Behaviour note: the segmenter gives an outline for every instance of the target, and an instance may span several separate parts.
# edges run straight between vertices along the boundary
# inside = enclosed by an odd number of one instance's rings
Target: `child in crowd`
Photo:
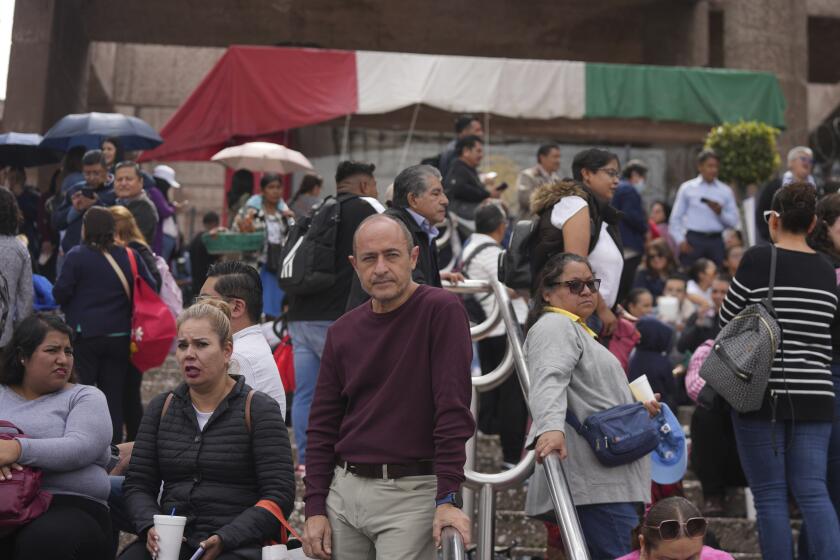
[[[636,320],[651,314],[653,310],[653,296],[649,290],[645,288],[634,288],[629,293],[625,302],[625,308]]]
[[[722,266],[723,270],[730,278],[734,278],[744,253],[744,248],[741,246],[735,245],[737,246],[728,247],[725,252],[725,258]]]
[[[692,264],[689,270],[689,280],[687,286],[687,297],[691,301],[699,308],[698,311],[705,311],[712,307],[711,292],[711,285],[717,273],[717,267],[714,262],[709,259],[701,258]]]
[[[687,282],[686,278],[680,275],[675,275],[668,278],[663,291],[663,296],[674,298],[677,300],[675,313],[670,314],[670,311],[665,310],[665,304],[660,297],[657,303],[657,318],[674,328],[677,332],[681,332],[688,319],[695,313],[696,309],[695,305],[687,298]]]

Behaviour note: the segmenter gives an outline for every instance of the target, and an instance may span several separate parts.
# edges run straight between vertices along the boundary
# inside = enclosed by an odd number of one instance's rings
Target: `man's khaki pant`
[[[326,502],[328,517],[332,532],[332,555],[335,560],[433,560],[436,556],[432,533],[432,527],[435,510],[436,480],[435,475],[407,477],[399,479],[373,479],[359,477],[337,466]]]

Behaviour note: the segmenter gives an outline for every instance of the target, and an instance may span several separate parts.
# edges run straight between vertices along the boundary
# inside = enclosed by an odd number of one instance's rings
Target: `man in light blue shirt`
[[[669,222],[669,232],[678,246],[681,264],[688,267],[699,258],[710,258],[720,267],[725,255],[725,250],[722,235],[724,228],[738,228],[740,222],[738,210],[732,188],[717,179],[719,168],[719,158],[712,150],[704,150],[698,155],[697,164],[699,175],[695,178],[684,183],[679,188]]]

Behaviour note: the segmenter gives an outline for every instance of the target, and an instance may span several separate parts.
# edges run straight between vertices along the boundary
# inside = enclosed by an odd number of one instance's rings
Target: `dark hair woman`
[[[15,325],[33,312],[33,287],[31,257],[26,247],[17,237],[20,214],[15,195],[7,189],[0,189],[0,269],[3,273],[0,279],[0,310],[6,313],[0,315],[0,349],[5,348],[11,339]]]
[[[102,143],[100,147],[105,158],[107,168],[112,174],[116,165],[117,164],[125,160],[125,151],[119,138],[115,137],[107,137]]]
[[[6,353],[0,379],[0,419],[12,422],[29,437],[16,440],[0,440],[0,485],[11,484],[12,474],[22,465],[39,468],[42,472],[41,488],[53,495],[47,511],[9,535],[0,536],[0,557],[11,560],[26,560],[32,558],[70,559],[81,558],[104,560],[113,556],[110,539],[111,523],[107,502],[110,486],[106,467],[110,459],[111,426],[101,419],[108,414],[106,399],[99,389],[74,383],[72,377],[74,358],[71,343],[72,330],[57,315],[39,314],[23,319],[16,329],[10,346],[16,350]]]
[[[317,175],[311,174],[307,174],[302,179],[299,189],[292,198],[289,204],[297,219],[311,215],[313,210],[321,201],[320,195],[323,184],[323,178]]]
[[[129,257],[131,251],[139,275],[154,289],[156,284],[143,259],[132,249],[115,245],[115,220],[108,208],[92,207],[86,211],[83,220],[83,243],[68,252],[53,291],[54,296],[76,336],[75,347],[77,372],[81,383],[98,386],[106,395],[111,416],[114,444],[123,441],[123,404],[125,400],[126,382],[129,370],[132,300],[129,294],[133,285],[133,275]]]
[[[641,524],[635,529],[632,544],[635,551],[616,560],[664,560],[681,559],[704,560],[734,560],[730,554],[703,545],[707,527],[707,521],[690,501],[682,497],[670,497],[657,502],[650,508]]]
[[[581,421],[594,413],[634,402],[624,370],[616,357],[595,339],[595,334],[586,324],[586,319],[595,312],[601,280],[596,278],[588,261],[579,255],[565,253],[552,256],[544,266],[537,288],[524,349],[531,378],[529,401],[533,425],[526,444],[536,450],[538,463],[551,453],[557,453],[565,462],[569,484],[591,558],[614,558],[630,552],[629,542],[632,529],[639,523],[635,504],[650,501],[650,461],[646,458],[615,467],[607,467],[598,461],[585,439],[566,425],[566,415],[571,412]],[[543,518],[554,514],[545,477],[539,466],[530,480],[526,502],[526,514]],[[659,410],[659,404],[653,401],[644,404],[652,414]]]
[[[678,267],[673,254],[666,241],[660,238],[651,241],[647,244],[643,261],[643,267],[637,271],[634,281],[634,288],[645,288],[649,290],[655,299],[662,295],[666,280],[677,271]]]
[[[840,547],[840,525],[826,486],[828,454],[836,403],[830,367],[831,329],[837,309],[837,283],[834,269],[824,256],[815,252],[807,243],[807,236],[817,224],[815,188],[807,183],[793,183],[778,189],[765,216],[777,256],[773,302],[782,332],[782,343],[771,371],[762,409],[748,414],[732,414],[735,436],[744,472],[755,497],[760,544],[764,558],[788,557],[792,546],[787,500],[788,492],[795,497],[808,529],[809,553],[812,558],[833,558]],[[721,324],[725,326],[749,304],[767,296],[772,245],[751,247],[744,255],[720,311]]]
[[[280,317],[284,293],[279,286],[276,275],[280,265],[280,254],[283,236],[287,228],[286,219],[295,216],[282,198],[283,192],[282,177],[275,173],[265,173],[260,180],[261,193],[250,197],[239,212],[233,226],[233,230],[250,232],[259,231],[265,232],[265,241],[261,252],[250,255],[250,261],[259,268],[263,286],[263,313],[269,318]]]
[[[620,215],[609,203],[618,184],[620,172],[618,156],[608,151],[593,148],[577,153],[572,164],[574,180],[566,180],[542,186],[536,190],[532,196],[530,208],[539,217],[537,241],[532,262],[532,275],[536,280],[542,266],[551,255],[567,252],[587,257],[597,275],[602,281],[601,292],[597,294],[598,306],[596,314],[604,335],[612,334],[618,321],[612,310],[619,298],[619,287],[623,265],[623,257],[618,226]]]
[[[294,508],[295,484],[290,443],[280,407],[273,398],[248,386],[243,377],[227,375],[233,349],[229,306],[220,300],[207,300],[190,307],[179,316],[176,358],[184,381],[175,389],[154,398],[144,416],[133,451],[124,487],[127,505],[141,537],[120,556],[124,560],[146,560],[157,555],[159,546],[153,520],[155,515],[174,512],[189,517],[181,547],[181,558],[189,558],[201,546],[208,558],[234,558],[259,559],[262,543],[279,535],[280,523],[272,511],[279,508],[288,519]]]

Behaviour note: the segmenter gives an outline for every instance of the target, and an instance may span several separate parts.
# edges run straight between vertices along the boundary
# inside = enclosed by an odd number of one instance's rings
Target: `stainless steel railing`
[[[441,533],[441,558],[444,560],[467,560],[464,541],[459,531],[453,527],[444,527]]]
[[[527,404],[530,382],[527,365],[524,354],[522,333],[511,306],[507,288],[497,280],[469,280],[456,285],[447,283],[444,287],[451,292],[462,294],[491,293],[495,301],[494,309],[487,320],[471,329],[474,341],[486,337],[500,321],[504,323],[508,341],[506,352],[501,364],[492,372],[472,379],[473,385],[472,412],[477,419],[478,393],[496,388],[515,372]],[[535,455],[533,451],[529,451],[514,468],[504,472],[492,474],[475,472],[475,436],[467,444],[467,458],[465,466],[466,484],[469,490],[464,490],[464,511],[472,517],[473,511],[473,498],[471,490],[479,492],[476,544],[478,560],[492,560],[495,540],[495,495],[496,491],[521,484],[533,472]],[[590,560],[562,464],[556,454],[545,459],[543,471],[548,480],[551,496],[568,560]]]

